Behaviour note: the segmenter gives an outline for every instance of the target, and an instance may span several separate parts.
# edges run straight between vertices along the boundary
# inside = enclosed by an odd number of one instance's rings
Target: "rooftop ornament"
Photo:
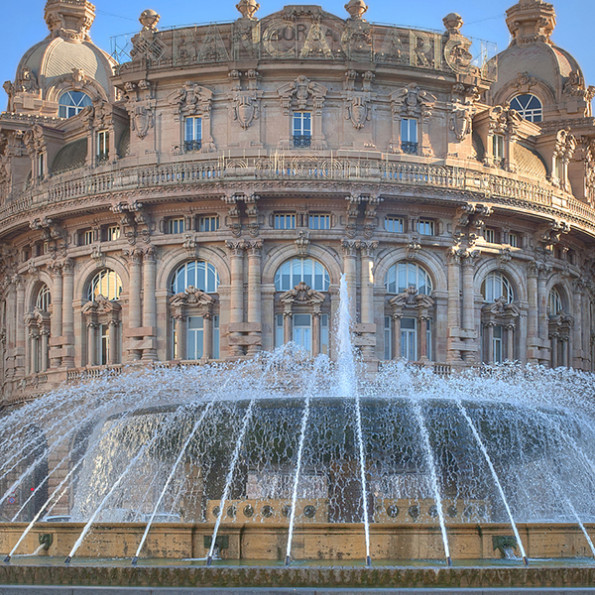
[[[447,32],[451,34],[455,34],[459,33],[464,23],[462,17],[458,13],[450,13],[444,17],[443,22]]]
[[[140,23],[143,25],[143,31],[157,31],[157,24],[160,19],[160,15],[155,11],[151,9],[145,9],[141,14],[139,18]]]
[[[513,38],[511,45],[519,44],[517,45],[529,44],[540,42],[551,43],[550,38],[556,24],[556,13],[553,5],[542,0],[520,0],[517,4],[513,6],[506,11],[507,16],[506,21]]]
[[[236,6],[236,9],[241,13],[242,17],[246,19],[255,20],[255,16],[254,16],[259,9],[261,5],[255,0],[240,0]]]
[[[345,6],[345,8],[349,14],[352,19],[357,20],[361,20],[363,16],[368,9],[368,7],[364,1],[365,0],[350,0]]]

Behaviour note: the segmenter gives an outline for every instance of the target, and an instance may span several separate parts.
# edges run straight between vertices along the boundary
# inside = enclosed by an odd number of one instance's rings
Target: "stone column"
[[[534,363],[538,363],[538,350],[536,345],[538,337],[538,308],[537,285],[537,269],[534,263],[529,266],[527,287],[528,289],[528,302],[529,306],[528,313],[528,342],[529,348],[528,357],[528,361]]]
[[[583,352],[582,339],[582,327],[583,305],[583,286],[582,281],[578,280],[573,283],[573,325],[572,330],[573,338],[572,345],[573,347],[571,355],[571,359],[568,363],[572,362],[573,366],[582,370],[584,359],[586,354]]]
[[[356,323],[356,285],[357,281],[356,272],[356,264],[357,242],[352,240],[343,240],[342,244],[344,255],[344,272],[346,285],[349,298],[349,311],[352,325]]]
[[[507,351],[506,358],[510,361],[514,361],[514,334],[515,328],[513,324],[511,324],[506,327],[507,333]]]
[[[62,276],[60,267],[54,266],[51,270],[52,285],[51,298],[52,303],[51,306],[50,334],[52,339],[56,341],[62,336],[63,302],[63,295]],[[61,363],[61,358],[58,354],[60,351],[60,346],[52,347],[50,362],[52,368],[59,368]]]
[[[401,355],[401,313],[395,313],[392,316],[393,323],[392,325],[393,329],[392,333],[393,347],[392,359],[396,360],[400,359]]]
[[[241,324],[244,320],[243,316],[244,312],[243,301],[243,287],[244,283],[243,274],[243,268],[244,250],[245,246],[243,241],[226,241],[226,245],[230,252],[231,284],[230,295],[229,322],[231,327]],[[243,351],[241,347],[232,343],[229,350],[230,356],[236,357],[243,355]],[[232,330],[229,334],[231,339],[238,339],[242,336],[240,332]]]
[[[64,262],[63,271],[63,333],[64,341],[62,365],[67,368],[74,368],[74,312],[73,308],[74,292],[74,269],[72,261],[68,260]]]
[[[550,338],[551,350],[551,364],[552,368],[558,367],[558,338],[555,334]]]
[[[203,315],[203,358],[208,360],[212,359],[213,333],[213,317],[211,313],[207,313]]]
[[[38,336],[36,334],[36,330],[33,328],[29,328],[28,354],[28,362],[27,371],[26,375],[31,375],[36,373],[37,345]]]
[[[97,324],[90,320],[87,324],[87,366],[92,366],[96,365],[97,361]]]
[[[130,282],[129,289],[128,326],[131,340],[135,340],[134,332],[139,333],[137,329],[141,327],[142,323],[141,298],[141,263],[142,255],[138,250],[134,249],[129,252],[129,260]],[[130,360],[140,360],[142,352],[140,349],[129,349]]]
[[[156,286],[156,263],[155,250],[151,245],[144,250],[143,259],[143,326],[145,330],[145,342],[151,346],[143,348],[142,361],[154,361],[157,359],[156,346],[156,300],[155,296]]]
[[[260,330],[250,330],[250,336],[260,339],[259,343],[249,345],[248,350],[248,355],[254,355],[262,349],[261,333],[262,311],[261,286],[261,255],[262,241],[256,240],[247,243],[248,257],[248,322],[255,328]]]
[[[487,336],[487,363],[494,363],[494,322],[490,322],[486,324]]]
[[[110,340],[109,359],[108,364],[113,365],[118,364],[118,348],[119,344],[118,337],[118,322],[114,320],[110,320],[109,323],[109,342]]]
[[[420,360],[424,361],[428,359],[427,339],[428,319],[427,315],[422,314],[419,318],[420,336]]]
[[[461,361],[461,351],[453,344],[460,341],[460,335],[459,333],[461,325],[460,318],[461,301],[460,288],[460,258],[456,252],[456,248],[453,247],[452,252],[449,257],[448,262],[448,289],[447,308],[448,348],[447,357],[448,361]]]
[[[40,338],[41,342],[40,365],[40,371],[45,372],[48,368],[48,346],[49,332],[46,328],[41,331],[41,336]]]
[[[288,343],[288,342],[292,341],[292,318],[293,316],[291,311],[286,310],[283,315],[284,317],[284,343]]]
[[[374,345],[364,345],[362,348],[362,353],[365,360],[371,360],[375,358],[375,349],[376,331],[374,313],[374,276],[373,272],[374,260],[374,252],[378,246],[378,242],[366,241],[360,241],[361,261],[361,272],[360,276],[361,300],[361,324],[366,325],[363,329],[363,336],[374,339]]]
[[[321,327],[320,322],[321,314],[319,306],[312,314],[312,356],[315,357],[320,354],[320,335]]]
[[[463,315],[462,324],[467,336],[467,342],[469,346],[465,354],[466,361],[474,361],[479,351],[478,339],[475,324],[475,305],[474,282],[475,260],[477,256],[477,252],[466,251],[463,263],[463,280],[462,301]]]
[[[16,342],[15,361],[16,375],[21,376],[25,375],[26,331],[25,324],[25,291],[23,279],[18,275],[14,281],[16,285]]]
[[[176,358],[180,360],[186,360],[186,345],[187,341],[186,336],[186,328],[185,326],[186,320],[185,316],[181,313],[174,315],[174,320],[177,345],[177,351]]]
[[[547,305],[548,296],[546,292],[546,271],[544,267],[539,268],[537,280],[538,304],[538,335],[543,341],[547,340],[548,332]]]

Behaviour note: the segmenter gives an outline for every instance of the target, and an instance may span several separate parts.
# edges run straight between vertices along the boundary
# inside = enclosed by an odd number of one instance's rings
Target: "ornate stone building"
[[[293,5],[258,19],[256,0],[239,0],[240,18],[230,23],[158,31],[159,15],[147,9],[141,16],[142,30],[133,38],[129,61],[118,64],[89,40],[95,7],[86,0],[48,0],[44,14],[51,34],[23,56],[13,82],[4,83],[10,102],[0,117],[0,369],[3,402],[13,402],[107,368],[116,373],[125,365],[174,365],[251,356],[293,339],[313,355],[333,352],[332,320],[337,309],[339,276],[345,273],[351,297],[356,341],[370,366],[401,357],[441,370],[506,359],[591,370],[595,368],[595,127],[590,108],[595,89],[586,85],[577,61],[550,40],[556,19],[553,6],[541,0],[522,0],[506,12],[512,44],[488,63],[475,62],[459,14],[446,15],[442,34],[367,23],[363,0],[350,0],[344,19],[314,6]]]

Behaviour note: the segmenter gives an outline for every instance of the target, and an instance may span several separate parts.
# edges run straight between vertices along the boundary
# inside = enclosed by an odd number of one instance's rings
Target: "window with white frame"
[[[417,223],[417,231],[420,235],[429,236],[434,235],[435,231],[435,221],[428,219],[419,219]]]
[[[119,239],[121,235],[121,230],[120,226],[116,225],[111,225],[107,227],[106,234],[107,241],[114,241]]]
[[[92,105],[92,101],[90,97],[81,91],[67,91],[61,95],[58,102],[59,104],[59,118],[69,118],[74,116],[81,112],[86,107]]]
[[[182,293],[189,287],[194,287],[206,293],[214,293],[218,292],[219,278],[216,268],[211,264],[201,260],[194,260],[183,264],[175,270],[170,287],[171,292],[174,294]]]
[[[484,238],[487,243],[497,243],[497,234],[495,229],[491,228],[485,228],[484,231]]]
[[[294,112],[292,122],[293,146],[297,148],[304,147],[308,147],[311,145],[312,129],[312,112],[300,111],[298,112]]]
[[[392,360],[392,318],[389,316],[384,316],[384,325],[383,329],[384,333],[384,360]]]
[[[490,303],[494,302],[503,297],[506,303],[512,303],[514,300],[514,294],[512,286],[507,277],[501,271],[492,271],[487,276],[483,284],[482,293],[485,300]]]
[[[401,148],[404,153],[412,154],[416,154],[418,150],[418,124],[417,119],[411,118],[403,118],[401,121]]]
[[[384,222],[384,230],[393,233],[404,233],[404,218],[395,216],[386,216]]]
[[[216,215],[211,215],[207,216],[198,216],[198,232],[208,232],[217,231],[219,228],[219,217]]]
[[[515,232],[510,232],[508,235],[508,242],[511,247],[520,247],[520,240],[519,235]]]
[[[37,156],[37,177],[39,178],[43,178],[45,174],[45,158],[44,153],[38,153]]]
[[[202,117],[190,116],[192,117],[186,117],[184,123],[184,145],[185,151],[197,151],[201,149],[202,145]]]
[[[185,220],[182,216],[178,218],[171,218],[167,220],[167,234],[177,234],[185,232]]]
[[[98,162],[108,161],[109,155],[109,133],[107,130],[97,131],[96,140],[96,157]]]
[[[289,291],[302,282],[314,290],[324,292],[328,291],[330,283],[330,278],[328,273],[323,265],[317,261],[309,258],[294,258],[282,264],[277,271],[275,275],[275,287],[276,291]]]
[[[39,311],[44,312],[49,312],[51,301],[51,295],[48,286],[44,284],[38,293],[35,306]]]
[[[563,310],[563,303],[561,295],[558,289],[555,286],[550,292],[548,298],[548,315],[552,317],[558,316]]]
[[[510,103],[510,107],[519,113],[525,119],[532,122],[541,122],[543,118],[543,107],[541,101],[534,94],[521,94],[513,98]]]
[[[385,287],[388,294],[400,294],[405,292],[411,287],[415,288],[418,294],[430,295],[432,291],[432,284],[430,276],[427,271],[417,264],[408,262],[400,262],[390,267],[385,276]]]
[[[274,219],[273,223],[274,225],[274,229],[283,230],[296,229],[296,217],[295,213],[278,213],[274,215]]]
[[[505,139],[503,135],[499,134],[494,134],[492,137],[492,147],[493,159],[496,164],[500,164],[503,162],[505,155]]]
[[[326,230],[330,229],[331,225],[331,218],[330,214],[309,214],[309,229],[316,230]]]
[[[95,301],[99,295],[108,300],[118,300],[122,292],[122,282],[118,274],[111,270],[106,268],[101,270],[94,276],[89,285],[87,291],[87,297],[88,301]]]
[[[81,231],[79,236],[80,238],[80,245],[89,245],[93,243],[94,239],[94,231],[92,229]]]

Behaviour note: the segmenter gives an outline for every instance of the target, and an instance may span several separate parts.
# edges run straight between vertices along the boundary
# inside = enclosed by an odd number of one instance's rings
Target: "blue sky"
[[[509,35],[505,22],[505,12],[516,0],[493,0],[486,2],[471,0],[368,0],[369,10],[365,18],[373,22],[412,26],[443,31],[442,18],[449,12],[460,12],[465,22],[462,32],[468,36],[495,42],[500,51],[508,45]],[[140,28],[137,17],[145,8],[154,8],[161,16],[160,26],[167,27],[209,22],[235,20],[239,15],[235,8],[236,0],[209,3],[202,0],[133,0],[95,0],[97,14],[91,33],[94,42],[106,51],[111,52],[113,36],[137,32]],[[14,2],[3,2],[3,32],[0,42],[2,60],[0,64],[0,82],[14,79],[16,68],[21,57],[28,48],[45,37],[48,32],[43,18],[44,0],[21,0]],[[553,36],[554,42],[574,55],[583,69],[587,83],[595,86],[595,45],[593,41],[593,24],[595,20],[595,0],[558,0],[554,2],[558,17],[558,23]],[[299,0],[260,0],[261,8],[258,16],[262,17],[281,8],[287,4],[300,4]],[[303,4],[318,4],[328,11],[341,16],[347,16],[344,7],[346,0],[321,0],[317,2],[304,1]],[[6,105],[6,95],[0,90],[0,105],[3,110]]]

